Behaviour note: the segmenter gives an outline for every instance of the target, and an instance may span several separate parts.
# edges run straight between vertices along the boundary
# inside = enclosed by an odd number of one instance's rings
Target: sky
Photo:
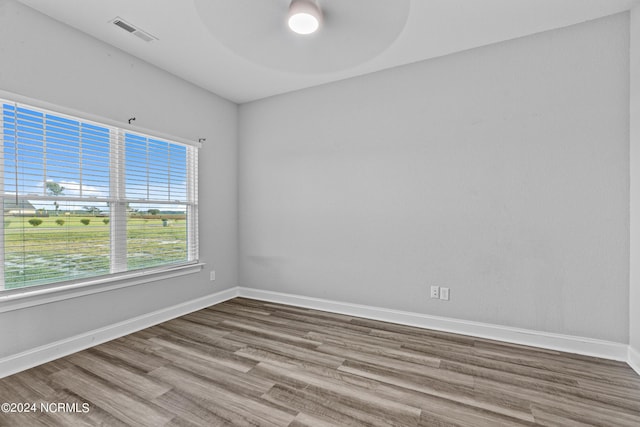
[[[2,108],[2,121],[4,169],[4,195],[15,195],[17,185],[19,195],[47,195],[46,182],[54,182],[65,188],[57,198],[73,197],[91,198],[86,201],[68,201],[65,205],[68,209],[91,205],[106,208],[110,190],[110,138],[118,133],[112,128],[74,119],[37,109],[4,102]],[[124,138],[124,155],[125,193],[127,199],[163,201],[186,201],[187,195],[187,148],[182,145],[160,140],[126,131]],[[51,209],[52,202],[29,200],[37,208]],[[156,207],[166,211],[176,209],[152,203],[139,205],[142,209]]]

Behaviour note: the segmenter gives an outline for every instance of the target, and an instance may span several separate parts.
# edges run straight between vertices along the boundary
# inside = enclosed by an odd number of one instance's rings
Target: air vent
[[[154,37],[149,35],[148,34],[141,31],[135,31],[133,34],[145,41],[148,42],[150,42],[154,40]]]
[[[150,42],[154,40],[158,40],[158,38],[139,28],[125,21],[121,17],[116,17],[110,22],[124,30],[138,37],[146,42]]]
[[[123,21],[119,19],[117,19],[113,21],[114,24],[127,31],[131,33],[135,32],[136,30],[135,28],[129,25]]]

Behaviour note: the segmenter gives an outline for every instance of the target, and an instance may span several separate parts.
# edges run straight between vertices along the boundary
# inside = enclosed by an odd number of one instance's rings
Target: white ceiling
[[[409,13],[405,27],[393,44],[373,59],[350,68],[332,72],[287,72],[254,63],[233,51],[216,38],[200,18],[195,0],[18,0],[32,8],[159,67],[201,87],[238,103],[242,103],[274,95],[440,56],[472,48],[586,21],[628,10],[640,0],[411,0]],[[126,32],[110,23],[117,15],[159,39],[148,43]],[[288,0],[251,0],[264,6],[265,1],[286,12]],[[320,6],[345,0],[318,0]],[[376,0],[383,4],[396,0]],[[234,0],[227,0],[231,11]],[[341,46],[335,45],[336,52],[340,52]]]

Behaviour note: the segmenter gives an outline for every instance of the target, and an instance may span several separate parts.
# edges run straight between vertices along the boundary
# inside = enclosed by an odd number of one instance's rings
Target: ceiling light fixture
[[[306,35],[316,32],[320,26],[322,19],[322,12],[314,0],[292,0],[289,9],[287,22],[290,29],[297,34]]]

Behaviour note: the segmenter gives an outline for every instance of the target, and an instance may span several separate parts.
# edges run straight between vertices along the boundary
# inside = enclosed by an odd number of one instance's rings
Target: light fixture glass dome
[[[289,9],[288,18],[287,22],[290,29],[297,34],[306,35],[316,32],[320,26],[322,19],[322,12],[313,0],[292,0]]]

